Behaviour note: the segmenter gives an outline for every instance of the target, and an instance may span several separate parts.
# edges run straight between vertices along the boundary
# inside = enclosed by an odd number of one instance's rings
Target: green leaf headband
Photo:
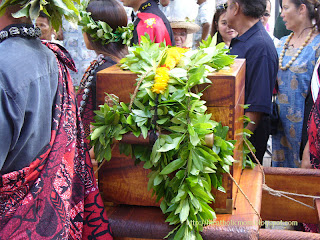
[[[21,5],[21,10],[11,15],[16,18],[26,17],[29,18],[34,22],[38,18],[40,11],[42,11],[49,16],[52,25],[57,32],[62,24],[62,17],[64,16],[67,21],[75,23],[79,21],[79,11],[76,7],[74,3],[80,4],[80,0],[70,1],[72,0],[23,0],[19,1],[15,0],[2,0],[0,7],[0,17],[4,14],[7,7],[17,5]]]
[[[78,25],[83,27],[81,31],[85,32],[91,36],[91,37],[97,41],[101,41],[103,45],[107,44],[111,42],[121,42],[122,40],[122,44],[124,44],[129,45],[132,37],[133,37],[133,24],[129,24],[128,26],[124,27],[118,27],[114,32],[113,30],[107,23],[99,20],[97,22],[93,20],[91,16],[91,12],[89,12],[85,11],[87,3],[85,0],[83,6],[82,4],[82,9],[80,12],[80,19],[81,19],[78,24]]]

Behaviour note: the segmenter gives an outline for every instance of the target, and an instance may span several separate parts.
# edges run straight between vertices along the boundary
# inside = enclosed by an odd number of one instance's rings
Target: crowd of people
[[[117,37],[110,39],[103,39],[90,31],[81,22],[85,47],[95,53],[96,59],[89,64],[81,79],[76,98],[74,97],[72,78],[68,70],[77,71],[74,63],[67,50],[61,46],[63,27],[58,33],[53,30],[49,16],[41,11],[36,23],[41,32],[32,23],[30,17],[15,18],[11,15],[19,10],[19,4],[7,7],[4,15],[0,16],[0,142],[0,172],[1,176],[0,199],[5,203],[0,205],[0,238],[7,239],[18,235],[38,239],[57,235],[72,236],[78,240],[82,235],[95,240],[98,235],[104,239],[112,239],[110,228],[94,176],[90,159],[87,138],[90,133],[90,127],[96,108],[96,73],[117,63],[128,53],[128,46],[139,43],[142,36],[148,33],[151,40],[173,46],[195,48],[210,35],[217,35],[217,43],[224,42],[230,53],[246,60],[245,91],[245,104],[250,105],[244,112],[254,123],[249,123],[247,127],[253,134],[250,139],[256,150],[256,157],[262,163],[270,133],[270,119],[272,95],[276,94],[280,121],[277,127],[277,133],[272,136],[272,167],[311,168],[320,168],[320,99],[319,95],[320,81],[320,2],[316,0],[281,0],[281,17],[285,26],[292,33],[278,39],[268,33],[266,29],[272,6],[270,0],[230,0],[218,5],[213,11],[209,8],[206,0],[197,0],[199,10],[194,22],[189,18],[190,14],[186,11],[181,11],[184,1],[175,0],[173,4],[168,0],[121,0],[122,4],[116,0],[91,0],[86,8],[87,16],[93,23],[104,22]],[[159,4],[175,6],[176,12],[175,17],[167,16],[159,9]],[[133,38],[129,41],[122,36],[121,31],[131,31],[127,25],[131,20],[133,24]],[[124,6],[133,8],[129,22]],[[186,41],[189,34],[193,34],[193,41]],[[34,216],[34,222],[27,221]],[[46,219],[51,221],[46,224]]]

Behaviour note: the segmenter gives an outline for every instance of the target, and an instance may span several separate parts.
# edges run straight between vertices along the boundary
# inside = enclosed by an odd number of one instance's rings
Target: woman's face
[[[177,47],[185,47],[185,43],[187,38],[187,30],[182,28],[174,28],[173,31],[175,42]]]
[[[270,0],[267,0],[266,10],[264,14],[261,18],[262,19],[260,19],[264,27],[266,27],[267,24],[270,17],[271,11],[271,5],[269,1]]]
[[[299,16],[300,16],[299,12],[299,8],[297,8],[295,4],[290,1],[292,0],[283,0],[282,7],[281,17],[282,17],[284,22],[287,29],[290,30],[294,31],[295,27],[299,25]]]
[[[224,13],[219,17],[218,22],[218,26],[217,28],[219,32],[222,37],[223,41],[227,44],[229,44],[231,41],[231,39],[236,37],[238,33],[235,30],[228,27],[226,16],[226,13]]]
[[[89,40],[88,39],[87,33],[85,32],[83,32],[83,38],[87,49],[92,50],[93,50],[93,49]]]

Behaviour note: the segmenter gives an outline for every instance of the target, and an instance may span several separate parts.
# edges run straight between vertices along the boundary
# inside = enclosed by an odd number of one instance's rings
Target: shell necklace
[[[288,69],[297,58],[303,49],[308,43],[311,38],[313,32],[315,31],[316,27],[314,27],[309,33],[307,37],[306,38],[305,42],[301,45],[297,52],[289,62],[283,67],[282,64],[284,55],[290,41],[294,34],[293,32],[290,34],[285,43],[282,51],[279,57],[279,68],[284,71]]]

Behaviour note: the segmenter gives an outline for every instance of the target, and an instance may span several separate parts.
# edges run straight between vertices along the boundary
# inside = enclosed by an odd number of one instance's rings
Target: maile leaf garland
[[[227,51],[222,44],[216,46],[211,37],[202,43],[200,49],[195,50],[173,47],[167,47],[163,44],[153,43],[147,35],[141,37],[140,44],[129,48],[129,54],[120,61],[123,69],[127,69],[138,74],[137,82],[142,82],[131,107],[124,103],[115,101],[113,106],[104,105],[96,112],[94,127],[91,137],[91,142],[94,146],[96,160],[100,162],[104,159],[111,160],[111,146],[115,140],[121,140],[124,133],[132,133],[137,137],[142,134],[145,139],[150,131],[157,131],[160,135],[151,147],[120,144],[120,149],[123,153],[130,154],[138,161],[144,162],[144,168],[150,169],[148,188],[153,190],[157,197],[157,201],[161,201],[160,207],[167,217],[166,222],[177,227],[168,235],[176,239],[203,239],[198,231],[202,231],[203,225],[194,223],[208,223],[216,217],[214,210],[208,205],[214,201],[211,191],[212,187],[224,191],[222,184],[222,174],[228,171],[233,162],[234,141],[226,141],[228,128],[211,119],[211,115],[206,112],[207,108],[200,92],[196,91],[195,86],[205,83],[212,83],[207,77],[208,73],[228,66],[234,62],[235,56],[227,55]],[[206,135],[214,133],[214,146],[207,146],[205,140]]]

